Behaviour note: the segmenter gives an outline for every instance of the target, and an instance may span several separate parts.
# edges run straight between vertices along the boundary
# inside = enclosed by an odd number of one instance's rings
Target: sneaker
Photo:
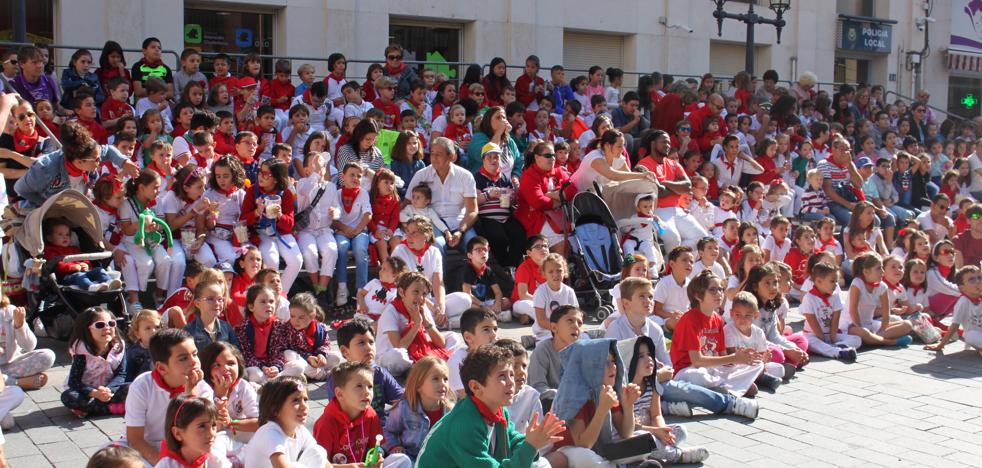
[[[3,431],[8,431],[14,427],[15,423],[15,419],[12,413],[8,412],[3,418],[0,422],[0,429],[5,430]]]
[[[839,359],[845,362],[851,363],[857,361],[857,353],[855,349],[847,347],[843,348],[845,349],[841,349],[838,355],[838,359]]]
[[[117,290],[122,289],[123,283],[120,279],[111,279],[107,284],[109,290]]]
[[[757,401],[749,398],[736,398],[727,412],[730,414],[741,416],[751,419],[756,419],[759,412],[759,405]]]
[[[699,463],[705,460],[709,457],[709,450],[703,447],[680,447],[677,453],[679,454],[677,460],[669,460],[673,463],[686,464],[692,464]]]
[[[789,381],[796,373],[797,369],[795,365],[788,362],[782,364],[784,371],[784,376],[783,378],[785,382]]]
[[[527,349],[533,349],[536,344],[536,340],[535,336],[529,335],[525,335],[520,338],[521,345]]]
[[[105,283],[96,283],[98,284],[93,284],[89,286],[88,291],[93,292],[102,292],[107,290],[109,286]]]
[[[336,295],[335,302],[336,306],[340,307],[346,305],[348,301],[348,289],[346,283],[339,283]]]
[[[87,413],[81,410],[77,409],[73,409],[71,410],[70,410],[73,415],[80,419],[83,419],[87,417]]]
[[[125,415],[125,402],[118,402],[116,403],[112,403],[107,406],[111,415]]]
[[[901,347],[905,347],[909,345],[913,340],[909,335],[905,335],[896,339],[895,345]]]
[[[763,373],[758,377],[757,381],[764,387],[772,390],[776,390],[781,384],[782,380],[776,377],[769,374]]]
[[[687,417],[691,417],[693,413],[691,408],[687,402],[681,401],[674,401],[672,402],[666,402],[666,407],[665,414],[670,416]]]
[[[497,314],[496,320],[500,323],[504,323],[511,322],[512,320],[512,314],[510,310],[504,310]]]

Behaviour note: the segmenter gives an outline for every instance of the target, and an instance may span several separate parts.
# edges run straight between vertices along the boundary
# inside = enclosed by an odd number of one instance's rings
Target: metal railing
[[[965,122],[971,120],[962,116],[948,112],[948,111],[926,103],[926,107],[936,112],[943,114],[949,118],[952,118],[961,122]],[[910,103],[915,102],[916,99],[898,93],[893,91],[886,91],[884,94],[884,99],[886,102],[886,98],[891,95],[897,96],[897,97]]]
[[[64,45],[66,44],[43,44],[43,46],[58,50],[71,50],[88,49],[93,55],[93,61],[97,64],[99,54],[100,54],[104,46]],[[164,49],[160,52],[164,55],[172,56],[174,60],[172,67],[175,71],[180,68],[180,53],[173,50]],[[0,47],[11,47],[38,46],[34,43],[5,41],[0,41]],[[122,48],[123,52],[138,53],[142,53],[142,49]],[[49,60],[54,60],[54,57],[49,57]]]

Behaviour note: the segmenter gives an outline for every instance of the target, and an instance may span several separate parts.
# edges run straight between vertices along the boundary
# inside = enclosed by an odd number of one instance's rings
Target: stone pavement
[[[686,423],[690,437],[688,444],[706,445],[712,454],[702,467],[763,467],[786,466],[804,467],[899,466],[914,464],[949,467],[982,466],[982,359],[975,351],[964,351],[962,342],[947,345],[945,356],[925,351],[919,345],[904,349],[862,350],[857,363],[849,364],[817,358],[789,384],[781,386],[775,394],[762,393],[758,397],[761,409],[759,418],[753,422],[737,417],[721,417],[699,412],[691,419],[669,419],[670,423]],[[42,390],[30,392],[24,403],[15,411],[17,427],[5,433],[7,461],[12,468],[57,467],[84,467],[88,455],[123,432],[122,418],[77,419],[60,404],[59,393],[68,370],[65,344],[42,339],[40,345],[54,347],[61,357],[50,375],[50,384]],[[310,385],[311,409],[310,427],[322,411],[327,399],[321,384]],[[528,328],[504,323],[500,335],[514,339],[527,332]]]

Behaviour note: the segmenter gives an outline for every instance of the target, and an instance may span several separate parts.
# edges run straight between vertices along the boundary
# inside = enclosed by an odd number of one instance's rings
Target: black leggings
[[[490,219],[481,217],[475,227],[478,233],[489,240],[492,256],[497,260],[498,264],[504,267],[517,267],[523,260],[527,242],[527,235],[521,223],[515,217],[510,217],[503,223]]]
[[[128,390],[128,385],[123,385],[114,393],[112,399],[108,402],[104,402],[75,390],[66,390],[61,395],[61,400],[65,407],[74,410],[80,410],[91,416],[100,416],[110,414],[109,405],[115,403],[125,402]]]

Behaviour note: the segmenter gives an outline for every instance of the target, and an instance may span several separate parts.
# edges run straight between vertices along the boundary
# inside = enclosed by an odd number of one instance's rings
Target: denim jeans
[[[681,401],[687,402],[691,405],[705,408],[716,414],[722,413],[730,407],[734,399],[732,395],[717,392],[686,382],[673,379],[662,383],[664,390],[662,397],[663,403]]]
[[[353,238],[349,238],[336,231],[334,235],[336,240],[338,251],[338,262],[335,274],[339,283],[347,283],[348,275],[347,268],[349,256],[349,250],[353,251],[356,268],[356,277],[355,282],[356,288],[361,288],[368,282],[368,271],[370,235],[366,232],[361,232]]]
[[[847,226],[851,218],[852,210],[847,209],[846,207],[837,203],[833,201],[829,201],[828,206],[830,210],[831,215],[836,221],[839,226]]]
[[[798,218],[803,221],[810,222],[821,220],[830,215],[827,215],[819,213],[813,213],[799,213]]]
[[[887,211],[893,214],[896,220],[896,224],[899,226],[903,226],[905,225],[915,218],[917,214],[913,211],[895,204],[887,207]]]
[[[87,290],[93,285],[103,283],[110,281],[110,278],[103,268],[97,267],[85,272],[77,272],[66,275],[63,277],[61,283],[66,286],[75,286],[81,288],[79,289]]]
[[[477,236],[477,233],[473,227],[463,233],[462,237],[456,248],[460,253],[466,254],[466,244],[472,239]],[[442,253],[445,260],[446,256],[447,240],[442,234],[435,232],[434,234],[435,240],[434,244],[441,250],[441,255]]]

